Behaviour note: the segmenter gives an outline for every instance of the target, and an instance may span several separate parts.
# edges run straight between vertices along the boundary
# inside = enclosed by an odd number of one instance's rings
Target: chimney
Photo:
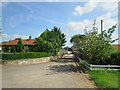
[[[29,36],[29,40],[32,39],[32,36]]]

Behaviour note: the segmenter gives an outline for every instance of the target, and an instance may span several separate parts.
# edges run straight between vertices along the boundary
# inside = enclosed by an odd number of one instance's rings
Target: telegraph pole
[[[103,30],[103,20],[101,20],[101,33]]]
[[[117,17],[115,16],[112,17],[104,19],[101,19],[101,33],[103,30],[103,20],[106,20]]]

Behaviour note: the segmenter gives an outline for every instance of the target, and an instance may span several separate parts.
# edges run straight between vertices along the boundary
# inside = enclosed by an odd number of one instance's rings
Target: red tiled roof
[[[112,46],[116,48],[118,50],[120,50],[120,44],[112,44]]]
[[[25,45],[35,45],[35,39],[30,39],[26,40],[22,40],[22,43]],[[12,41],[2,42],[2,45],[17,45],[17,44],[19,40],[10,40]]]

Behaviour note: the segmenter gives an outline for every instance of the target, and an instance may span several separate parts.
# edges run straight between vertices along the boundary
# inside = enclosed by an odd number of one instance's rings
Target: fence
[[[83,60],[81,60],[78,56],[77,58],[79,61],[81,63],[87,67],[88,69],[93,70],[120,70],[120,66],[118,65],[94,65],[90,64]]]

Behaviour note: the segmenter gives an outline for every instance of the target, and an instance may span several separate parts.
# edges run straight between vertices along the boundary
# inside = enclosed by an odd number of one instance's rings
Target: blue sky
[[[100,30],[100,20],[103,19],[107,19],[105,20],[104,21],[104,29],[106,29],[115,24],[116,22],[117,24],[117,3],[105,2],[8,2],[6,3],[2,3],[2,17],[3,41],[12,40],[18,37],[20,37],[24,39],[27,39],[31,34],[32,38],[38,37],[45,29],[49,29],[50,30],[55,26],[60,27],[61,31],[67,35],[66,37],[67,41],[66,45],[68,46],[72,46],[71,45],[69,42],[71,36],[79,33],[82,34],[84,33],[83,29],[87,26],[90,30],[93,23],[93,19],[96,18],[96,25]],[[114,32],[113,38],[117,38],[118,34],[118,30],[116,30],[115,34]],[[116,16],[115,18],[110,18],[113,17]]]

